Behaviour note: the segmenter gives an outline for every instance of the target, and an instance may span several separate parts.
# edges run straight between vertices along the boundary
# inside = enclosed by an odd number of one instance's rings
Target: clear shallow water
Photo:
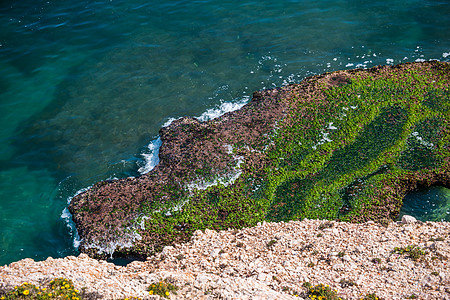
[[[450,189],[443,187],[437,186],[410,193],[404,198],[402,209],[401,208],[399,219],[404,215],[410,215],[421,221],[441,221],[450,222]]]
[[[144,166],[149,143],[157,137],[159,128],[170,119],[187,115],[198,116],[225,103],[239,103],[250,97],[253,91],[300,81],[307,76],[334,70],[431,59],[450,61],[450,7],[447,1],[322,1],[146,1],[114,0],[92,1],[2,1],[0,5],[0,213],[0,265],[26,257],[41,259],[76,254],[73,231],[62,216],[68,201],[76,192],[100,180],[139,174],[139,168]]]

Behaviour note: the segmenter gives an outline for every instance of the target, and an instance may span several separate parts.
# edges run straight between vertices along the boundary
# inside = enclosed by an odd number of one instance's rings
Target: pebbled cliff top
[[[405,217],[403,222],[380,225],[372,221],[359,224],[320,220],[309,220],[259,224],[255,227],[238,230],[215,231],[211,230],[196,231],[189,242],[165,247],[162,252],[143,261],[135,261],[123,267],[90,258],[86,255],[56,259],[49,258],[41,262],[25,259],[0,268],[0,294],[26,282],[43,288],[51,280],[59,276],[72,280],[76,289],[82,292],[83,299],[121,299],[133,297],[144,299],[160,299],[148,293],[152,284],[162,282],[172,284],[178,288],[177,295],[170,291],[170,299],[309,299],[310,291],[304,287],[307,282],[314,286],[322,284],[327,285],[342,299],[361,299],[371,294],[386,300],[407,299],[450,299],[450,223],[420,222]]]

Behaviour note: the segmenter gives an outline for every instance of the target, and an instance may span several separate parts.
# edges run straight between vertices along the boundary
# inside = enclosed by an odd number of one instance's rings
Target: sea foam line
[[[69,234],[72,236],[73,240],[73,245],[77,250],[81,242],[80,236],[79,235],[72,217],[72,215],[67,208],[64,208],[62,212],[61,213],[61,217],[65,222],[69,230]],[[86,191],[92,187],[93,186],[88,186],[90,187],[83,188],[79,190],[72,196],[67,198],[67,204],[70,204],[71,200],[78,195]]]
[[[147,148],[148,153],[143,153],[141,154],[144,159],[145,163],[143,166],[138,169],[138,173],[144,174],[149,172],[155,167],[159,164],[159,151],[160,147],[162,144],[160,137],[157,137],[157,138],[151,141]]]
[[[61,214],[61,217],[65,222],[69,230],[69,233],[73,240],[73,247],[77,250],[81,242],[81,240],[77,230],[74,221],[73,223],[72,215],[67,208],[64,208]]]
[[[214,119],[220,117],[226,113],[238,110],[244,106],[248,102],[250,98],[249,96],[244,96],[237,102],[226,102],[215,108],[208,109],[204,113],[199,116],[195,118],[202,122]],[[159,162],[159,150],[162,143],[159,136],[151,141],[144,153],[140,153],[144,161],[142,165],[138,170],[139,173],[144,174],[150,172],[153,168],[157,166]],[[163,127],[168,127],[173,121],[178,120],[175,118],[169,118],[163,125]]]
[[[132,226],[121,236],[117,236],[114,241],[93,241],[88,247],[97,249],[99,253],[105,253],[112,256],[116,249],[131,247],[134,241],[142,239],[140,235],[136,233],[136,228]],[[148,173],[159,164],[159,152],[162,142],[159,136],[151,141],[145,152],[141,154],[145,163],[137,170],[142,174]],[[222,116],[223,114],[237,110],[241,108],[249,101],[250,97],[246,96],[234,103],[230,102],[222,103],[219,107],[206,110],[205,112],[196,118],[200,121],[207,121]],[[81,242],[81,240],[79,236],[71,214],[67,208],[64,208],[61,214],[61,218],[65,221],[70,233],[73,238],[73,247],[78,248]],[[68,197],[67,202],[69,205],[73,198],[91,188],[91,186],[78,190],[73,197]],[[178,119],[170,118],[163,124],[163,127],[167,127],[174,121]],[[241,174],[233,174],[231,181],[234,181]],[[143,227],[143,222],[147,217],[145,217],[138,223],[140,227]],[[180,203],[180,207],[174,209],[181,209],[184,203]],[[226,185],[226,181],[222,179],[222,183]],[[227,177],[228,181],[231,179]]]
[[[108,254],[111,259],[113,258],[113,255],[117,248],[118,249],[127,248],[131,248],[136,240],[140,240],[143,238],[137,233],[132,231],[136,229],[134,227],[126,228],[132,232],[125,232],[121,234],[116,234],[107,241],[100,240],[94,241],[87,245],[87,248],[93,248],[97,249],[97,253],[102,254]]]

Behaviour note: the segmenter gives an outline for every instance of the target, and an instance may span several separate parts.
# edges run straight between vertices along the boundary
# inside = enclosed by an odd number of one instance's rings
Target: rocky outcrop
[[[200,122],[193,118],[184,118],[174,121],[171,125],[160,130],[162,145],[159,151],[160,163],[149,173],[139,177],[100,182],[87,191],[75,197],[69,207],[79,233],[83,240],[79,250],[94,254],[111,254],[114,250],[134,244],[139,244],[138,251],[133,250],[131,254],[139,256],[152,253],[166,241],[153,243],[162,236],[150,231],[143,235],[147,213],[160,209],[166,215],[173,207],[182,206],[192,189],[197,189],[220,182],[227,183],[240,172],[240,165],[244,159],[247,167],[261,169],[265,156],[248,149],[240,149],[239,153],[233,153],[234,145],[241,144],[263,147],[269,143],[268,137],[277,122],[282,119],[287,105],[279,100],[290,90],[279,89],[254,93],[252,101],[238,111],[228,113],[221,117],[207,122]],[[171,243],[186,240],[191,233],[185,227],[191,224],[179,223]]]
[[[308,218],[323,218],[350,221],[387,220],[397,217],[405,193],[419,186],[440,185],[449,186],[450,170],[450,129],[449,64],[434,61],[360,70],[341,71],[310,77],[298,84],[254,93],[252,101],[238,111],[228,113],[219,118],[205,122],[190,118],[179,119],[160,131],[162,143],[159,154],[161,162],[151,172],[139,177],[100,182],[87,191],[75,197],[69,207],[82,240],[80,250],[92,256],[120,256],[145,257],[161,250],[164,246],[185,241],[198,229],[220,229],[249,227],[263,221],[284,221]]]
[[[383,226],[372,221],[362,224],[358,224],[313,220],[277,223],[265,223],[241,230],[214,231],[208,230],[195,232],[190,242],[167,247],[160,253],[143,262],[135,261],[123,267],[90,258],[86,255],[56,259],[50,258],[41,262],[25,259],[0,268],[0,295],[25,282],[43,287],[49,281],[57,277],[62,277],[72,280],[76,289],[83,292],[87,299],[123,299],[133,297],[144,299],[160,299],[149,295],[149,288],[152,283],[163,281],[169,282],[178,287],[177,295],[170,293],[170,299],[309,299],[304,283],[329,285],[344,300],[360,299],[370,294],[379,299],[450,299],[450,270],[448,266],[450,254],[450,223],[418,222],[390,223]],[[416,256],[406,250],[416,248]]]

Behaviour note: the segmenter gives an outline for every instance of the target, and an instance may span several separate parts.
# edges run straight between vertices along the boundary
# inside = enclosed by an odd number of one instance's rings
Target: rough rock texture
[[[378,297],[391,300],[402,299],[415,295],[417,299],[450,299],[450,223],[419,222],[391,223],[385,227],[371,221],[363,224],[342,223],[333,221],[306,220],[276,223],[264,223],[252,228],[216,232],[212,230],[196,231],[190,242],[167,247],[160,253],[144,262],[136,261],[124,267],[92,259],[83,253],[78,257],[67,257],[63,259],[48,259],[41,262],[25,259],[0,268],[0,293],[24,282],[40,285],[56,277],[64,277],[72,280],[79,291],[85,287],[85,293],[93,295],[97,299],[116,299],[134,296],[153,300],[159,297],[148,295],[147,288],[151,283],[162,280],[170,281],[179,287],[178,295],[171,295],[171,299],[298,299],[307,297],[303,282],[309,282],[314,285],[323,283],[337,290],[338,295],[346,299],[359,299],[368,294],[375,293]],[[407,253],[394,252],[395,247],[405,248],[411,245],[417,246],[425,252],[414,259]]]
[[[80,250],[92,256],[103,257],[107,255],[144,257],[161,250],[164,246],[185,241],[198,229],[221,229],[250,227],[261,221],[300,220],[304,218],[331,219],[358,222],[393,219],[398,215],[404,194],[421,186],[442,185],[450,188],[450,63],[433,62],[411,63],[391,67],[385,66],[364,70],[337,71],[307,78],[299,84],[255,93],[251,102],[238,111],[229,113],[204,123],[192,118],[181,118],[159,132],[162,142],[159,165],[149,173],[139,177],[100,182],[87,191],[75,197],[69,207],[82,240]]]
[[[200,122],[194,118],[185,117],[175,121],[170,126],[160,129],[160,136],[162,143],[159,153],[160,163],[149,173],[137,178],[128,178],[112,181],[106,181],[95,184],[92,188],[74,198],[69,208],[72,213],[79,233],[83,240],[80,249],[85,252],[100,238],[107,240],[91,253],[95,255],[94,251],[113,240],[119,240],[117,232],[135,225],[135,219],[142,214],[142,206],[159,207],[164,204],[173,205],[174,199],[185,197],[184,183],[197,180],[199,174],[214,176],[226,175],[232,172],[238,162],[227,146],[239,143],[253,143],[260,139],[271,130],[276,122],[283,117],[284,105],[278,102],[280,95],[286,94],[281,90],[269,90],[254,93],[252,102],[246,105],[238,111],[228,113],[220,118],[205,122]],[[246,162],[250,165],[260,166],[262,157],[249,151],[241,151],[240,155],[245,157]],[[141,233],[145,241],[136,241],[144,248],[152,248],[145,252],[152,252],[154,246],[147,241],[158,238],[150,233],[146,235]],[[175,240],[184,240],[188,237],[181,230]],[[120,244],[126,244],[130,236],[126,236]],[[237,137],[236,132],[243,133]]]

